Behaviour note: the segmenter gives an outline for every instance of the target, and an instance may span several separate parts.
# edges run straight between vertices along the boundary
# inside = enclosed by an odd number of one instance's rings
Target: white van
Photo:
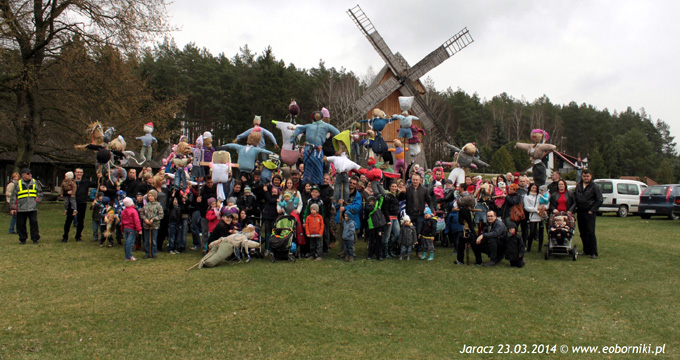
[[[598,179],[593,181],[599,186],[603,196],[603,203],[600,207],[598,213],[611,212],[617,212],[618,217],[625,217],[630,213],[638,213],[638,208],[640,201],[640,195],[647,186],[645,183],[633,180],[615,179]]]

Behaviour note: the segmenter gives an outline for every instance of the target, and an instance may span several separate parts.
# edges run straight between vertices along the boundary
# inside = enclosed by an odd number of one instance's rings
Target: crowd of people
[[[428,171],[412,162],[401,176],[376,178],[359,171],[349,171],[347,191],[337,189],[335,176],[346,176],[324,166],[322,184],[303,182],[305,171],[303,162],[270,174],[265,182],[261,175],[267,170],[261,161],[257,161],[253,172],[238,174],[236,168],[229,182],[215,184],[207,168],[206,175],[190,179],[180,187],[166,174],[170,167],[153,172],[150,167],[142,167],[138,175],[136,168],[128,168],[125,181],[115,183],[101,174],[93,181],[84,177],[83,168],[67,173],[61,187],[65,217],[62,242],[69,241],[71,227],[75,226],[75,241],[82,241],[86,216],[92,223],[91,241],[106,246],[124,245],[125,260],[134,261],[133,251],[143,251],[145,258],[156,258],[159,251],[180,254],[188,250],[206,253],[211,242],[241,232],[248,227],[255,227],[265,255],[270,251],[269,240],[277,218],[289,214],[298,220],[295,239],[297,256],[321,261],[337,244],[339,257],[351,263],[356,258],[355,243],[363,239],[368,245],[367,259],[382,260],[391,258],[410,260],[412,255],[424,260],[434,260],[436,241],[440,248],[453,247],[453,264],[464,265],[466,251],[474,253],[474,264],[492,266],[507,258],[511,266],[524,267],[524,253],[532,251],[534,241],[541,252],[548,229],[547,218],[553,213],[577,214],[578,226],[585,254],[595,259],[598,255],[595,221],[602,196],[589,171],[584,170],[574,191],[570,191],[558,172],[553,172],[551,184],[538,186],[528,177],[519,173],[499,175],[491,179],[466,175],[464,182],[458,183],[445,178],[441,166]],[[30,224],[30,238],[36,244],[39,240],[37,205],[42,197],[42,191],[27,168],[15,174],[5,192],[13,215],[8,232],[18,233],[20,243],[25,244],[28,237],[26,222]],[[224,195],[225,201],[218,200],[218,187]],[[483,263],[483,254],[487,254],[489,260]]]

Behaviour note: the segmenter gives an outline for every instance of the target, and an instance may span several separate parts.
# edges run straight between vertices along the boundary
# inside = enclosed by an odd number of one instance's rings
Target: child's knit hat
[[[123,200],[123,204],[126,208],[129,207],[133,207],[134,205],[134,203],[132,199],[128,197],[125,197]]]
[[[110,203],[110,198],[106,196],[105,195],[102,199],[102,204],[105,205],[109,205]]]
[[[157,191],[152,189],[153,190],[149,190],[149,193],[148,191],[147,196],[153,196],[155,200],[158,200],[158,193]]]
[[[68,172],[66,172],[65,177],[68,179],[73,179],[74,177],[74,173],[70,171]]]
[[[408,215],[404,215],[401,220],[401,225],[403,225],[407,222],[410,222],[411,220],[409,216]]]

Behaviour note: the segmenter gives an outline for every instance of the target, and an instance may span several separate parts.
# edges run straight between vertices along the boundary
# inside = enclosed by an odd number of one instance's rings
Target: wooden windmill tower
[[[429,135],[435,132],[443,136],[450,141],[450,134],[446,133],[441,123],[433,114],[422,97],[426,91],[418,79],[474,41],[466,27],[453,36],[413,66],[410,66],[400,53],[393,53],[358,4],[346,12],[385,62],[384,66],[372,84],[360,98],[355,102],[357,116],[371,117],[369,113],[373,108],[377,107],[385,111],[388,115],[401,113],[398,102],[398,96],[415,96],[411,111],[418,117]],[[383,132],[383,136],[387,141],[396,138],[399,126],[397,121],[389,125]],[[348,126],[350,124],[344,124],[343,128]]]

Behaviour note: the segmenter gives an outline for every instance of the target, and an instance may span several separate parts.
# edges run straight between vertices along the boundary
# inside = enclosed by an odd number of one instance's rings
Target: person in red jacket
[[[127,197],[122,201],[125,207],[121,214],[121,227],[123,231],[125,239],[125,260],[130,261],[134,261],[138,260],[132,255],[132,249],[136,239],[137,234],[142,235],[142,229],[139,215],[134,204],[134,202],[131,198]]]
[[[323,242],[324,224],[323,217],[319,213],[319,208],[318,204],[314,203],[310,205],[310,214],[305,221],[305,230],[306,236],[310,243],[310,253],[313,257],[315,255],[317,261],[322,260],[323,248]]]

